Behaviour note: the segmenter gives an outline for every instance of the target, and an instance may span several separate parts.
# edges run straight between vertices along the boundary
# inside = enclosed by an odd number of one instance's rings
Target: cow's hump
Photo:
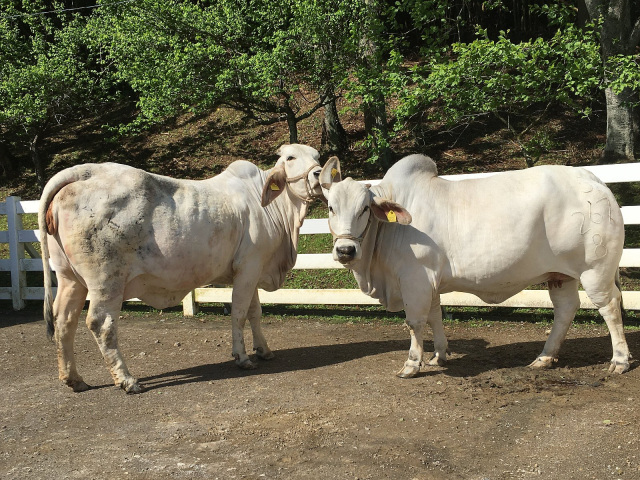
[[[237,160],[230,164],[225,171],[236,176],[240,178],[254,178],[259,176],[261,171],[257,166],[252,163],[248,161],[242,160]]]
[[[385,177],[395,177],[408,178],[415,175],[437,176],[438,174],[437,167],[434,161],[429,157],[421,154],[414,154],[405,157],[400,160],[389,169]]]

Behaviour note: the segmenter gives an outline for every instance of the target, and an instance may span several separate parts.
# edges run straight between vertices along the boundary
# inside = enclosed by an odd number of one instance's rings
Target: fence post
[[[195,292],[191,290],[185,297],[182,302],[183,308],[183,316],[187,317],[191,317],[195,316],[198,312],[199,308],[197,303],[195,299]]]
[[[9,196],[6,200],[10,259],[11,277],[11,292],[14,310],[20,310],[25,307],[25,303],[22,297],[22,292],[26,285],[26,272],[22,270],[22,261],[25,257],[25,250],[23,245],[19,240],[19,231],[23,229],[22,218],[17,209],[20,198],[15,196]]]

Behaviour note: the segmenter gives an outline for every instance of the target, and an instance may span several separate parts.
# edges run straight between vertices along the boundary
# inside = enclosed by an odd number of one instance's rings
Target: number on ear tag
[[[387,218],[389,222],[397,222],[397,220],[396,213],[392,210],[391,210],[387,212]]]
[[[270,186],[271,190],[275,191],[279,191],[280,189],[277,184],[273,183]]]

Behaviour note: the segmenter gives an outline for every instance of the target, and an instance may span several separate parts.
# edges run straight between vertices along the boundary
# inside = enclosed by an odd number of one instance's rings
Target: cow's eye
[[[334,214],[334,211],[332,206],[327,207],[329,208],[329,212],[332,214]]]
[[[362,217],[369,209],[369,206],[365,206],[362,211],[358,216],[358,218]]]
[[[289,161],[293,160],[296,158],[293,156],[288,156],[286,160]]]

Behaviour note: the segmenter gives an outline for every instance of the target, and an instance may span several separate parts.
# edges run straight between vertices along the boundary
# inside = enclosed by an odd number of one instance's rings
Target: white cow
[[[264,172],[248,161],[236,161],[218,176],[202,181],[178,180],[145,172],[128,166],[110,163],[78,165],[58,173],[47,184],[40,200],[39,223],[42,243],[45,278],[44,314],[50,337],[54,335],[58,353],[59,378],[76,391],[89,389],[76,370],[73,347],[78,318],[88,294],[90,301],[86,322],[97,342],[115,383],[129,393],[138,393],[144,389],[129,372],[118,346],[115,326],[124,299],[137,298],[158,309],[176,305],[195,287],[211,283],[233,284],[231,316],[233,337],[232,354],[241,368],[255,368],[245,350],[243,330],[246,319],[250,321],[257,356],[266,360],[273,357],[260,326],[261,309],[257,287],[272,291],[278,289],[295,263],[299,229],[306,215],[309,201],[322,195],[318,180],[320,169],[317,150],[305,145],[284,145],[277,151],[280,156],[274,168]],[[50,258],[57,272],[58,292],[52,303]]]
[[[530,366],[540,368],[552,366],[579,305],[578,285],[579,281],[604,318],[611,334],[613,353],[610,371],[623,374],[628,368],[630,357],[622,326],[618,268],[623,248],[624,228],[621,212],[610,190],[591,173],[583,169],[560,166],[543,166],[477,179],[449,181],[438,177],[435,163],[428,156],[412,155],[401,160],[388,171],[379,185],[370,188],[349,178],[342,181],[338,159],[327,162],[319,176],[329,208],[329,225],[334,237],[333,258],[351,269],[362,291],[381,302],[389,311],[405,310],[412,337],[409,357],[397,376],[410,378],[419,372],[423,355],[423,330],[428,320],[434,334],[434,353],[429,365],[443,365],[446,358],[447,342],[443,329],[439,294],[453,291],[470,292],[488,303],[500,303],[532,284],[548,282],[550,298],[554,306],[554,321],[551,333],[541,353]]]

